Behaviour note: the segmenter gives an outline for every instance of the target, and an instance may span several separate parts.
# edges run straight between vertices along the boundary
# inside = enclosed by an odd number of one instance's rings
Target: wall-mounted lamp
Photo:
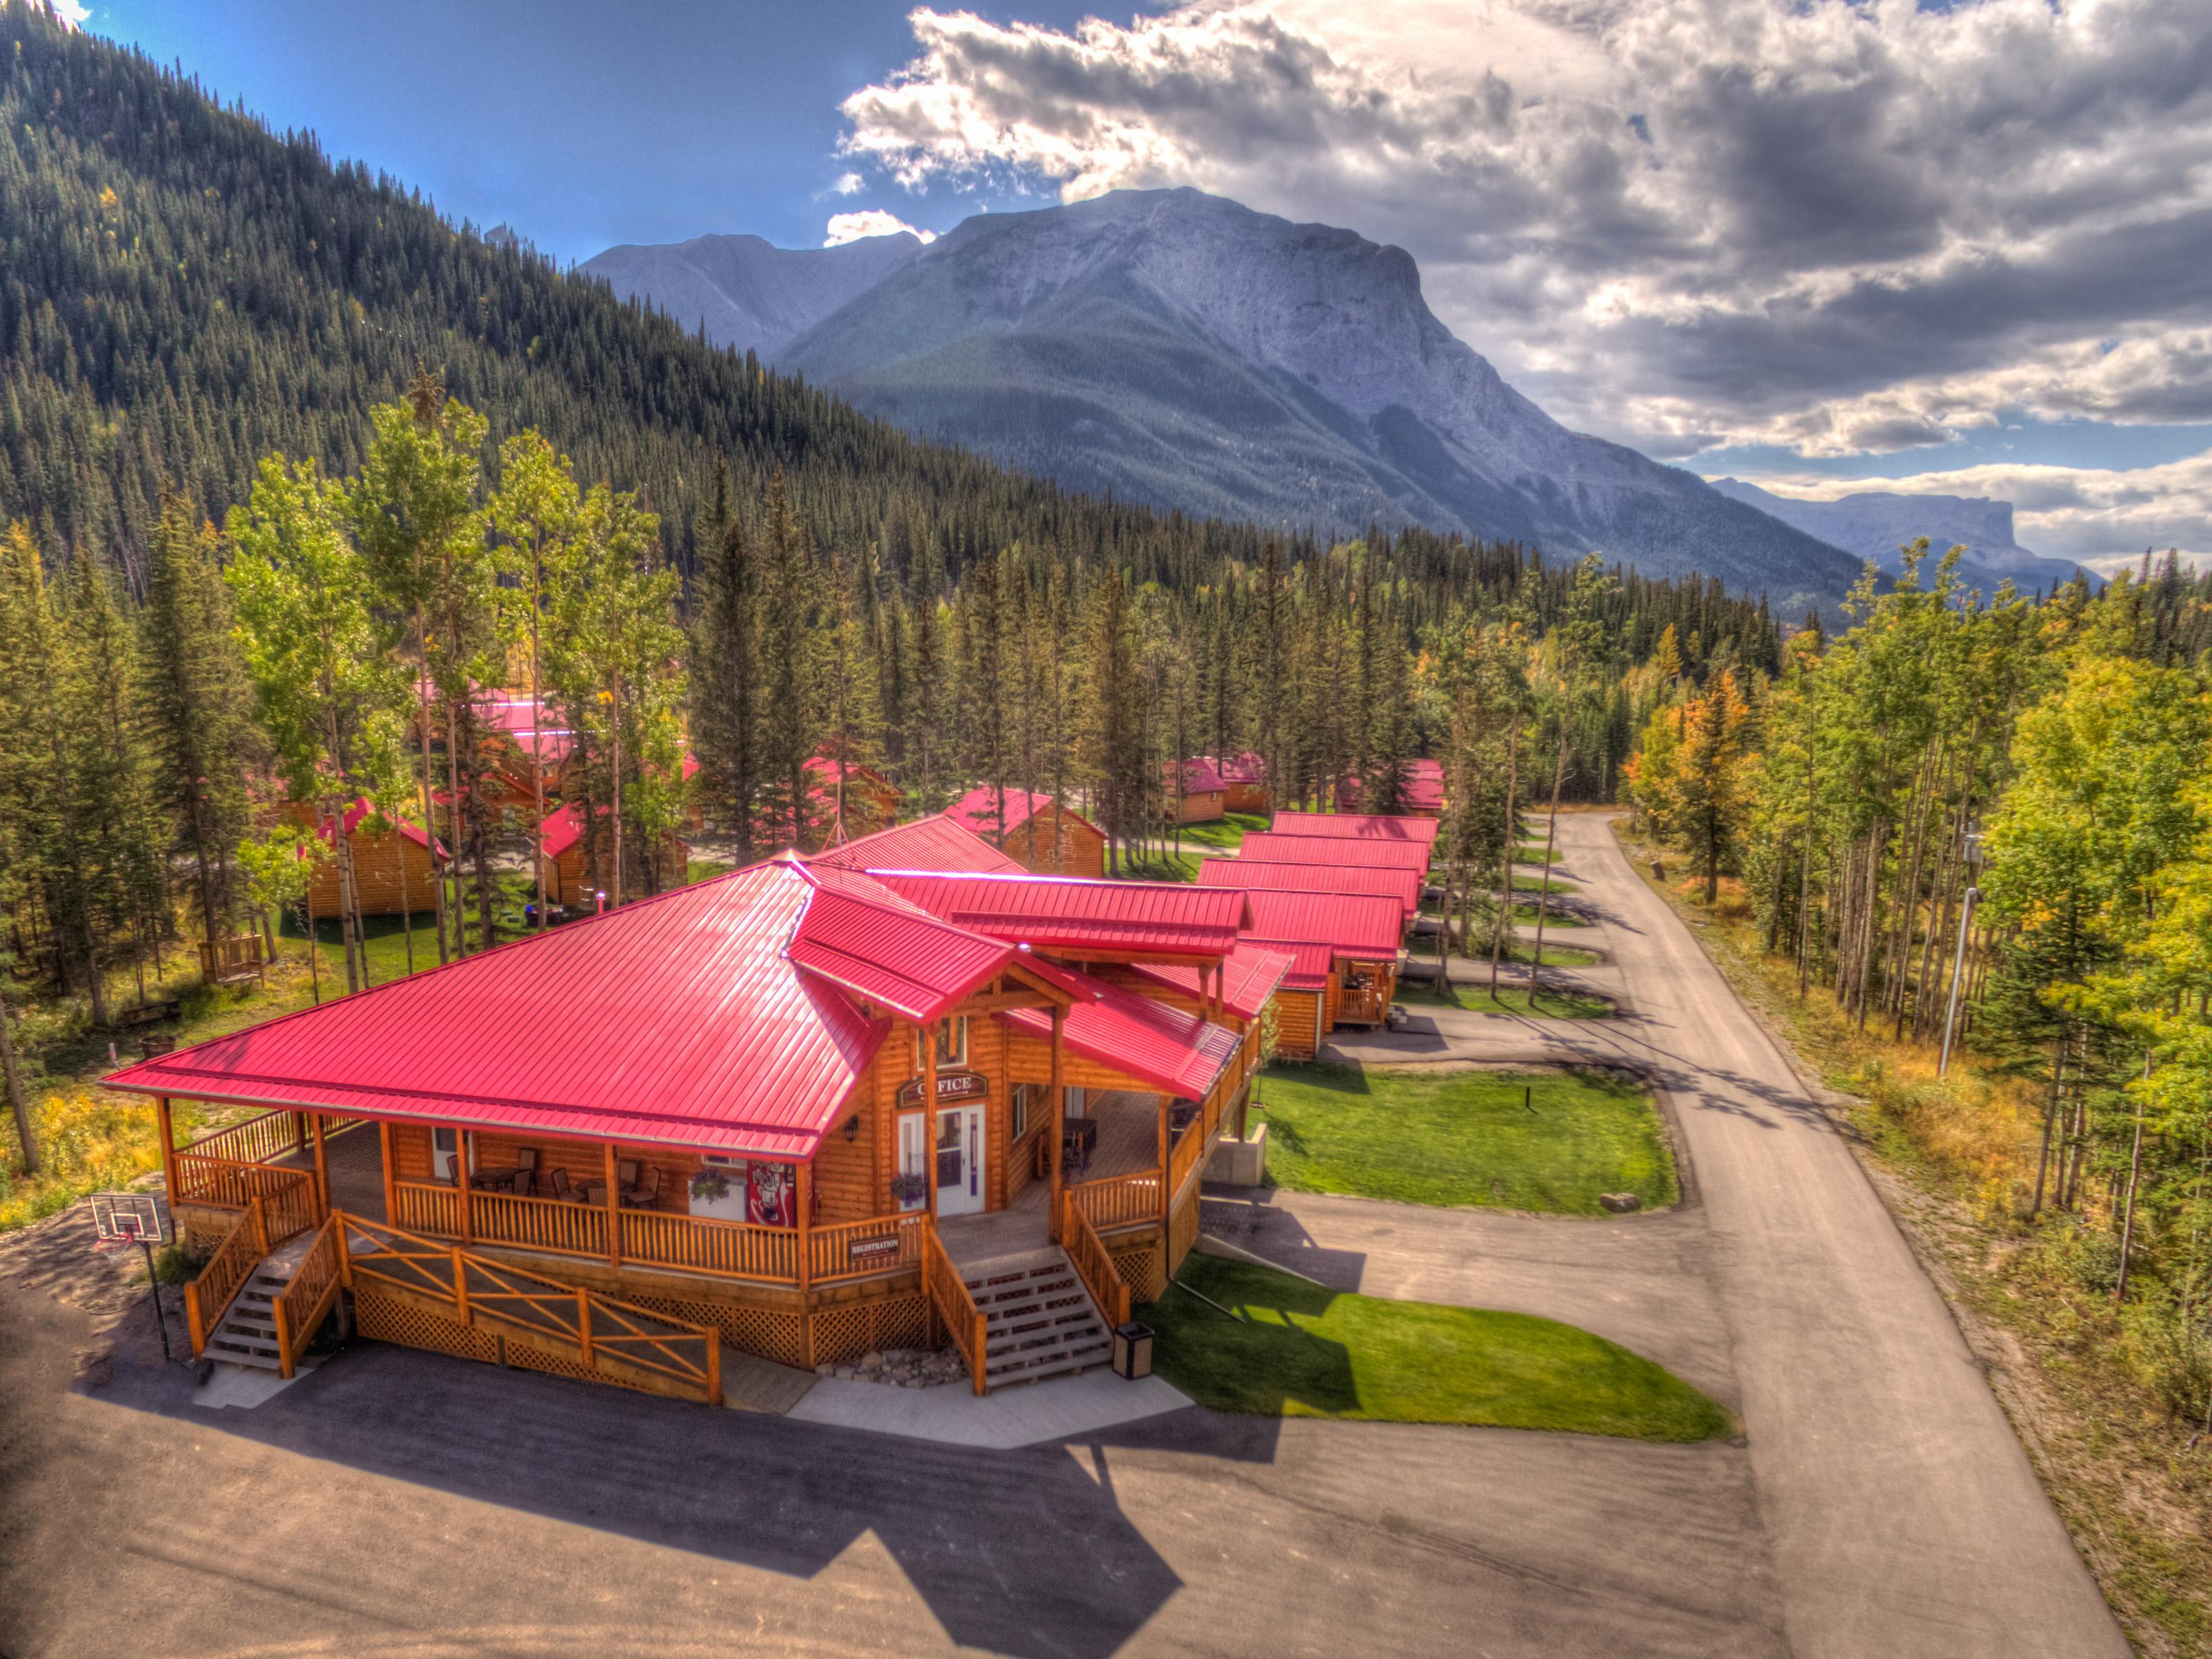
[[[860,1116],[856,1113],[849,1116],[843,1127],[843,1136],[848,1144],[855,1141],[860,1127]]]

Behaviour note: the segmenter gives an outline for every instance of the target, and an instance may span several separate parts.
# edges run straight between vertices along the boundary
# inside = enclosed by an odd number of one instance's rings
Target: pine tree
[[[740,863],[750,863],[755,855],[755,817],[762,786],[757,767],[759,710],[756,678],[760,633],[752,551],[744,523],[728,500],[728,470],[718,457],[712,507],[705,523],[705,554],[692,632],[692,732],[702,790],[716,823],[734,839]]]

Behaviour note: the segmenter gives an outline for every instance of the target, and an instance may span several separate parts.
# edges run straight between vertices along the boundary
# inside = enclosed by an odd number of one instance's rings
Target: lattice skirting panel
[[[356,1328],[363,1337],[489,1363],[496,1363],[500,1354],[496,1337],[419,1309],[411,1304],[368,1289],[355,1293]]]
[[[727,1346],[791,1366],[804,1366],[802,1316],[721,1302],[631,1293],[625,1299],[684,1322],[718,1328]]]
[[[826,1310],[811,1315],[815,1364],[849,1364],[868,1353],[889,1348],[926,1348],[931,1346],[932,1333],[926,1297],[917,1293],[869,1299]]]
[[[1196,1242],[1200,1232],[1200,1208],[1198,1188],[1194,1184],[1182,1207],[1171,1214],[1169,1226],[1167,1273],[1170,1277],[1176,1272]]]
[[[636,1386],[618,1376],[586,1368],[579,1359],[572,1359],[545,1352],[516,1340],[504,1344],[504,1363],[514,1369],[532,1370],[610,1386],[632,1388]]]
[[[1168,1278],[1163,1267],[1161,1250],[1157,1243],[1149,1243],[1131,1249],[1112,1251],[1115,1265],[1125,1282],[1129,1285],[1133,1302],[1139,1304],[1157,1301],[1164,1292]]]

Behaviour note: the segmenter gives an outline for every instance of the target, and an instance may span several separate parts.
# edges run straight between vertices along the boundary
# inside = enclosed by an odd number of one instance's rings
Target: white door
[[[953,1108],[939,1112],[935,1147],[939,1216],[948,1217],[981,1212],[986,1206],[983,1162],[983,1111],[980,1104]]]
[[[914,1196],[900,1200],[898,1206],[902,1212],[923,1208],[927,1203],[927,1150],[925,1139],[923,1114],[917,1111],[902,1115],[898,1121],[898,1173],[921,1183]]]

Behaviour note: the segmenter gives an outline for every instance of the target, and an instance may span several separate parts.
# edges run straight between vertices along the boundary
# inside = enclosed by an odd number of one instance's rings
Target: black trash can
[[[1133,1322],[1118,1326],[1113,1333],[1113,1370],[1125,1379],[1136,1380],[1151,1375],[1154,1333],[1149,1326]]]

